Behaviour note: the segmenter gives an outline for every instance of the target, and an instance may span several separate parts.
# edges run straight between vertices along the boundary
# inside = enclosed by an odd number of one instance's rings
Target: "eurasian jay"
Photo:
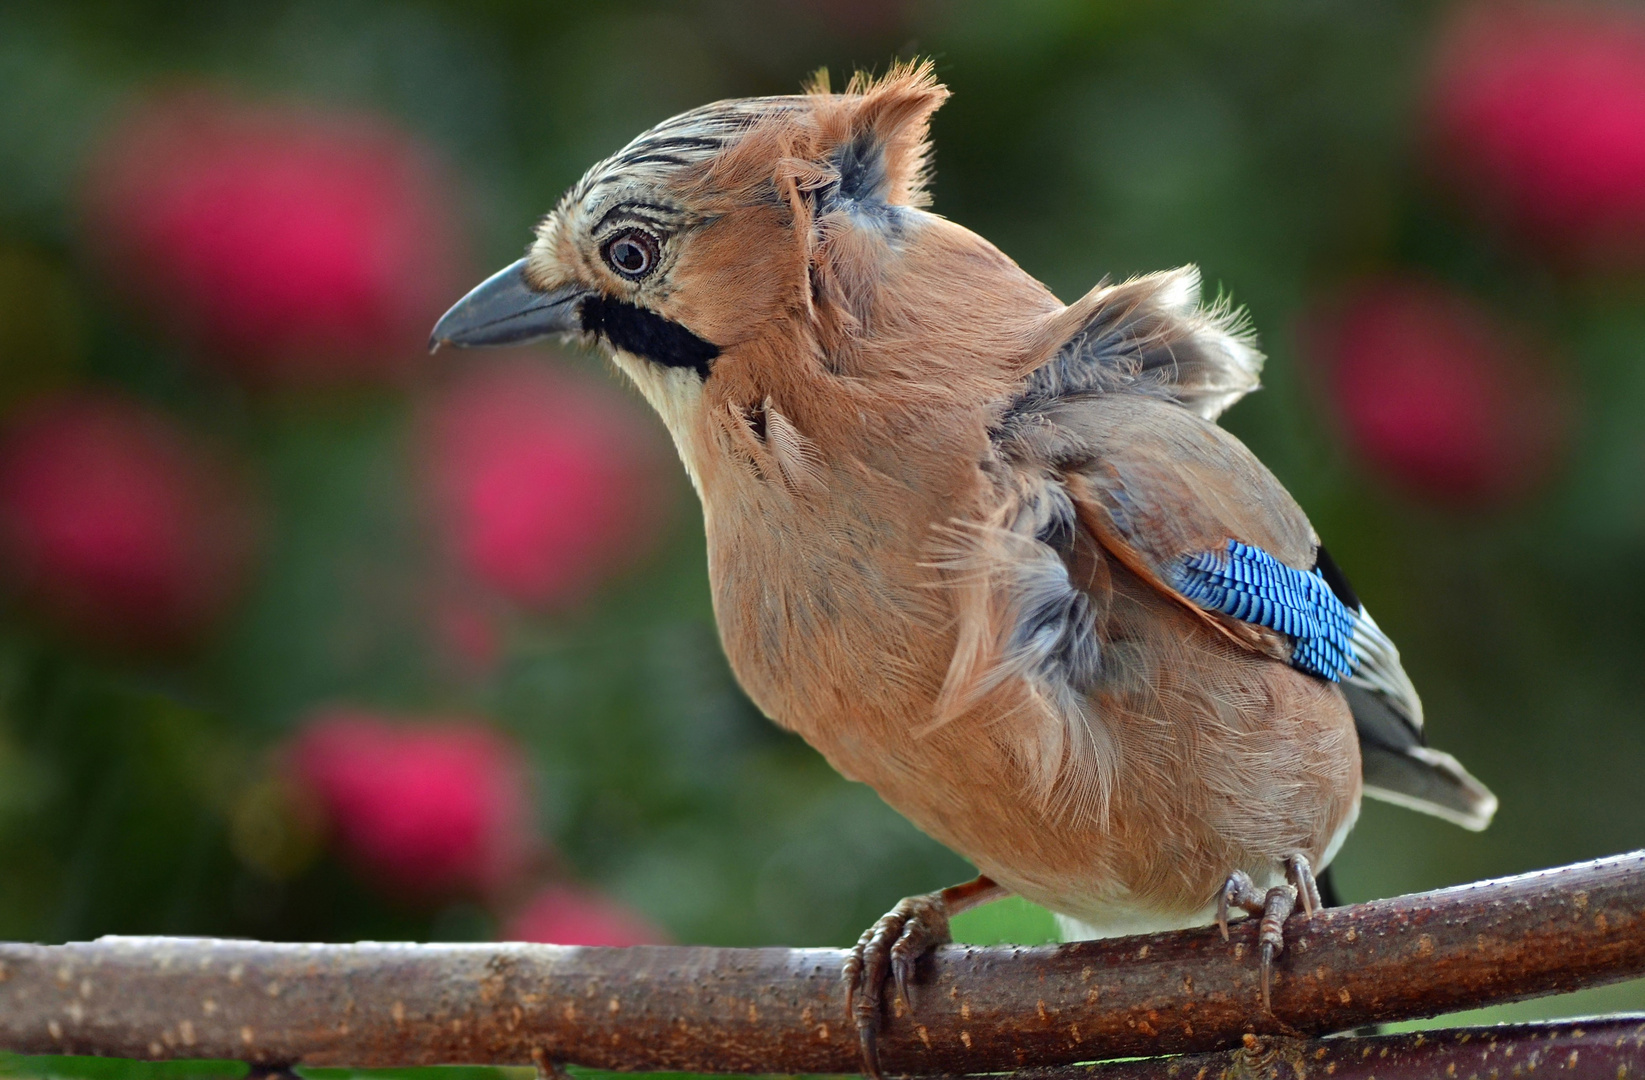
[[[1104,285],[1068,306],[983,238],[926,210],[929,117],[947,96],[927,62],[831,91],[717,102],[663,122],[589,170],[540,224],[525,256],[466,295],[434,328],[435,345],[502,345],[565,334],[602,345],[665,422],[704,508],[713,601],[724,648],[739,682],[763,712],[980,869],[976,882],[903,901],[864,934],[845,965],[846,998],[871,1072],[887,972],[904,995],[918,957],[947,938],[951,914],[1011,892],[1055,911],[1073,936],[1107,936],[1226,922],[1230,906],[1260,916],[1264,988],[1293,906],[1317,907],[1314,874],[1328,864],[1357,818],[1362,792],[1483,829],[1497,802],[1454,758],[1425,746],[1421,704],[1394,647],[1361,604],[1288,491],[1216,418],[1257,385],[1262,359],[1242,316],[1223,303],[1202,304],[1193,266]]]

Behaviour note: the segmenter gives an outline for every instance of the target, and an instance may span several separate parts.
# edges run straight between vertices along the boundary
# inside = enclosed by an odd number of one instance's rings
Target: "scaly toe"
[[[844,985],[847,1009],[857,1030],[866,1075],[876,1080],[882,1080],[877,1050],[877,1038],[880,1026],[881,990],[884,981],[887,943],[891,934],[900,932],[900,924],[892,928],[886,924],[894,917],[888,914],[865,931],[842,965],[842,981]]]
[[[919,960],[933,948],[951,940],[949,920],[940,903],[929,897],[913,897],[906,901],[905,919],[899,935],[889,950],[892,972],[898,995],[905,1008],[912,1009],[910,989]]]
[[[1297,890],[1288,884],[1270,888],[1264,899],[1262,917],[1259,926],[1258,940],[1261,949],[1262,971],[1262,999],[1264,1011],[1271,1012],[1270,1000],[1272,968],[1273,960],[1284,951],[1283,926],[1297,906],[1298,896]]]

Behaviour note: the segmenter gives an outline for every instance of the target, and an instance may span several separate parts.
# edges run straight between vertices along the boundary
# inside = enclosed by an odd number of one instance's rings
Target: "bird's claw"
[[[1286,860],[1287,877],[1292,886],[1296,888],[1305,916],[1309,918],[1325,907],[1317,881],[1308,859],[1300,854],[1292,856]]]
[[[1284,950],[1284,924],[1300,905],[1306,919],[1324,907],[1308,858],[1298,853],[1285,860],[1287,884],[1277,885],[1263,893],[1257,889],[1249,876],[1242,871],[1235,870],[1226,881],[1218,899],[1217,923],[1224,939],[1228,941],[1228,916],[1231,908],[1238,908],[1261,919],[1258,932],[1261,967],[1261,998],[1264,1012],[1271,1013],[1271,986],[1273,962]]]
[[[1244,871],[1236,870],[1230,874],[1219,896],[1216,922],[1224,942],[1229,941],[1228,918],[1231,908],[1238,908],[1251,914],[1259,914],[1263,911],[1264,896],[1255,886],[1251,879]]]
[[[857,1031],[866,1075],[881,1080],[877,1048],[884,1000],[883,989],[888,971],[896,987],[896,996],[905,1009],[912,1007],[909,992],[918,960],[931,949],[951,940],[948,910],[942,892],[907,897],[865,931],[841,967],[847,1007]]]

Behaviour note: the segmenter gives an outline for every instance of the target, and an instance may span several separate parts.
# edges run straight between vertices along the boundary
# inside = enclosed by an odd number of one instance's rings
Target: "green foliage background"
[[[936,118],[935,209],[986,235],[1069,300],[1099,280],[1191,262],[1250,309],[1270,357],[1265,387],[1225,421],[1289,484],[1394,639],[1425,698],[1435,743],[1465,760],[1503,798],[1498,824],[1481,836],[1371,803],[1336,865],[1348,899],[1390,895],[1637,848],[1645,834],[1645,710],[1639,690],[1645,617],[1645,287],[1638,280],[1558,278],[1501,245],[1428,190],[1414,156],[1419,75],[1442,5],[1402,2],[1239,3],[956,0],[900,5],[735,1],[584,4],[498,0],[96,0],[38,5],[14,0],[0,10],[0,402],[75,379],[117,383],[236,443],[256,462],[274,537],[252,596],[221,635],[181,662],[147,663],[81,651],[11,611],[0,620],[0,938],[53,942],[113,933],[187,933],[323,940],[484,938],[496,932],[486,912],[460,905],[431,912],[382,896],[324,857],[280,874],[236,856],[235,825],[272,745],[313,704],[337,699],[412,711],[467,711],[490,716],[530,747],[542,826],[577,875],[633,903],[687,943],[843,945],[899,896],[959,880],[968,868],[757,715],[736,689],[714,639],[698,515],[685,487],[661,556],[577,616],[519,621],[495,676],[473,680],[441,664],[405,607],[428,556],[406,496],[407,401],[387,393],[268,400],[241,395],[129,320],[83,267],[69,194],[100,124],[128,94],[165,80],[202,77],[249,93],[383,111],[440,148],[461,172],[484,266],[514,259],[532,222],[587,165],[662,117],[717,97],[792,91],[816,67],[878,66],[915,51],[934,56],[955,97]],[[1554,483],[1518,508],[1474,515],[1404,500],[1352,462],[1294,354],[1295,317],[1312,298],[1355,273],[1417,267],[1532,322],[1549,341],[1583,405],[1572,446]],[[960,929],[972,941],[1047,937],[1046,915],[1019,904],[969,915]],[[1494,1011],[1493,1016],[1551,1015],[1645,1005],[1643,985]],[[183,1070],[0,1059],[0,1073],[173,1077]]]

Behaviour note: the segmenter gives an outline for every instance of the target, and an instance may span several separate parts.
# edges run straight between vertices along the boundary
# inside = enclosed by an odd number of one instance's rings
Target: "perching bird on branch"
[[[759,708],[982,871],[975,883],[905,900],[862,937],[844,975],[870,1071],[887,970],[905,988],[920,954],[946,938],[953,913],[1010,892],[1045,906],[1088,937],[1204,925],[1236,908],[1261,916],[1265,971],[1293,907],[1317,905],[1313,874],[1327,865],[1356,819],[1362,791],[1482,829],[1496,800],[1452,758],[1424,746],[1421,705],[1394,648],[1353,593],[1290,494],[1215,417],[1256,386],[1261,359],[1240,316],[1224,304],[1202,305],[1193,267],[1103,285],[1068,306],[982,237],[927,211],[928,118],[948,95],[925,63],[831,92],[718,102],[665,121],[592,168],[540,224],[527,255],[469,293],[434,328],[435,344],[503,345],[563,334],[601,343],[665,421],[704,507],[715,612],[732,669]]]

